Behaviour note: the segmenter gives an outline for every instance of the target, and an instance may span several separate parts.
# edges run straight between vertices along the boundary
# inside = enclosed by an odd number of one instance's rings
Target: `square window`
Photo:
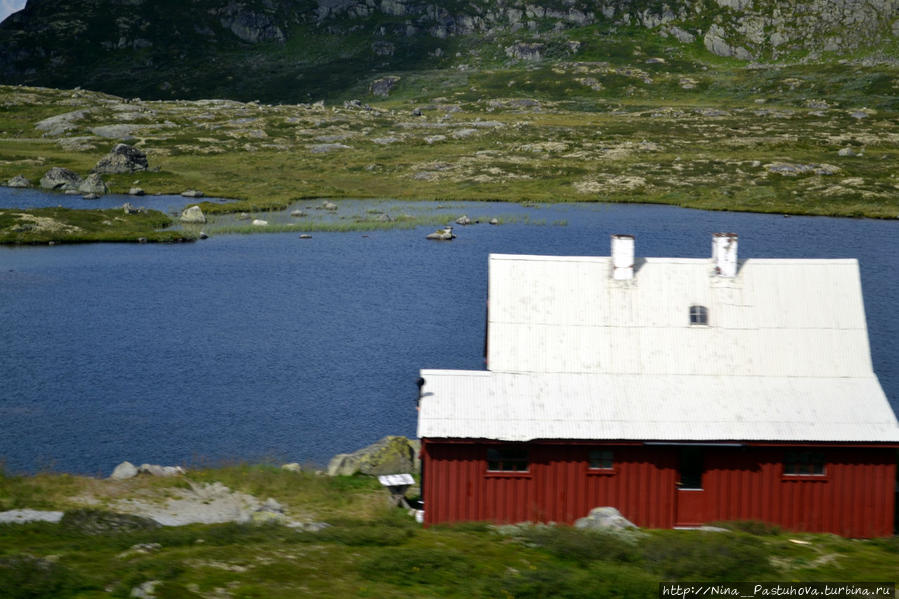
[[[824,476],[826,473],[824,456],[820,452],[804,451],[792,451],[786,453],[784,458],[783,471],[784,475],[791,476]]]
[[[700,325],[708,325],[708,311],[707,307],[699,305],[691,305],[689,311],[689,321],[691,326]]]
[[[487,449],[487,468],[488,472],[527,472],[529,467],[528,450],[523,447],[498,447]]]
[[[592,470],[608,470],[612,469],[614,464],[613,459],[613,452],[610,450],[593,449],[589,451],[588,458],[588,468]]]

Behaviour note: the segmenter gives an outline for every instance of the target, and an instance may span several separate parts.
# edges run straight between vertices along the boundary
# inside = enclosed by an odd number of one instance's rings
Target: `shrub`
[[[765,522],[754,520],[740,520],[736,521],[714,522],[711,525],[745,533],[757,536],[775,536],[781,533],[782,529],[776,525],[770,524]]]
[[[342,525],[331,526],[318,532],[310,533],[304,533],[305,540],[316,542],[331,542],[351,546],[390,546],[403,544],[415,535],[415,531],[410,528],[402,528],[385,524],[364,524],[352,526]]]
[[[86,585],[74,574],[59,563],[26,555],[0,557],[0,595],[6,599],[20,599],[46,597],[52,597],[56,599],[73,596],[81,590],[85,589]]]
[[[763,544],[757,537],[739,533],[687,531],[664,531],[644,539],[641,544],[647,568],[669,580],[710,580],[729,581],[758,580],[775,573]]]
[[[888,552],[899,554],[899,535],[894,535],[890,537],[879,538],[870,540],[871,544]]]
[[[582,564],[592,561],[633,562],[640,558],[634,542],[618,533],[580,530],[565,526],[537,526],[523,529],[519,538],[529,545],[541,548],[563,559]]]
[[[457,588],[467,585],[476,575],[475,563],[466,554],[450,549],[428,547],[416,548],[408,547],[384,552],[362,562],[359,567],[360,573],[368,580],[384,582],[400,586],[425,585]]]
[[[658,583],[655,578],[642,571],[629,567],[598,563],[587,569],[548,566],[524,572],[508,571],[499,583],[500,592],[496,596],[512,597],[519,599],[541,599],[549,597],[556,599],[600,599],[611,597],[618,599],[650,599],[657,596]]]
[[[482,521],[462,521],[464,522],[445,523],[433,525],[432,529],[440,531],[451,531],[463,533],[487,533],[493,529],[493,525],[488,522]]]

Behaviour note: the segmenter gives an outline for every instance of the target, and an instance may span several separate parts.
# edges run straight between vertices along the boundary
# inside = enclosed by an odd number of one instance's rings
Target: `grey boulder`
[[[396,76],[386,76],[372,81],[370,85],[370,93],[375,96],[382,97],[387,97],[392,90],[400,80],[400,77]]]
[[[22,175],[17,175],[8,180],[7,186],[11,188],[30,188],[32,185],[30,181]]]
[[[109,190],[106,184],[98,173],[91,173],[82,181],[78,188],[78,191],[85,194],[89,194],[104,195],[109,193]]]
[[[73,191],[78,194],[78,188],[82,182],[82,178],[77,174],[71,170],[59,167],[52,167],[40,180],[40,188],[58,191]]]

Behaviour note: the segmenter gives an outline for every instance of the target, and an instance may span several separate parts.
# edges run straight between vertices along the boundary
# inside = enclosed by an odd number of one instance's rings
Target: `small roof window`
[[[708,308],[701,305],[691,305],[689,311],[689,324],[692,326],[708,326]]]

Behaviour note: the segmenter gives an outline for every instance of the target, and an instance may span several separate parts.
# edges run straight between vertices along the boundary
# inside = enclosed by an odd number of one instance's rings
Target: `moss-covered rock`
[[[87,509],[79,509],[66,512],[60,522],[63,527],[76,530],[82,533],[94,535],[112,534],[159,528],[160,524],[153,519],[135,515],[110,512],[101,510]]]
[[[328,476],[353,475],[358,473],[375,476],[386,474],[411,473],[416,469],[416,446],[407,438],[403,436],[387,436],[373,444],[349,454],[339,454],[333,457],[328,466]]]

